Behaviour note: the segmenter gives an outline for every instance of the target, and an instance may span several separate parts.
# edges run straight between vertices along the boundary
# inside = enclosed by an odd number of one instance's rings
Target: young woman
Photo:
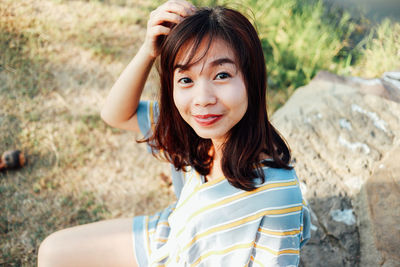
[[[42,244],[39,253],[39,266],[244,266],[296,266],[299,262],[300,249],[309,237],[309,215],[301,194],[295,172],[289,164],[290,154],[288,147],[269,121],[266,110],[266,69],[260,41],[254,28],[248,20],[237,11],[221,7],[197,9],[186,1],[169,1],[151,13],[145,41],[137,54],[121,75],[111,90],[102,112],[102,118],[111,126],[143,133],[155,156],[164,158],[172,164],[174,189],[177,196],[177,202],[153,216],[140,216],[133,219],[113,220],[71,228],[52,234]],[[154,61],[160,55],[161,86],[159,103],[140,101],[142,90]]]

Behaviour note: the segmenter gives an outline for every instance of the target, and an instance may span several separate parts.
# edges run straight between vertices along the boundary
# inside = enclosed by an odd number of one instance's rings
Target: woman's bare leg
[[[66,229],[53,233],[44,240],[40,246],[38,257],[38,267],[50,267],[72,266],[76,267],[83,266],[87,267],[94,266],[129,266],[138,267],[134,251],[134,246],[132,226],[133,219],[115,219],[78,226]]]

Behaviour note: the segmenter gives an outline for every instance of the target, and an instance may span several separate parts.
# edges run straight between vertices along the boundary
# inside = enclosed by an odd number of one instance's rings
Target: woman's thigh
[[[45,239],[40,246],[38,257],[38,267],[57,266],[117,266],[129,266],[136,267],[137,263],[134,252],[133,234],[132,227],[132,219],[115,219],[88,224],[65,229],[52,234]]]

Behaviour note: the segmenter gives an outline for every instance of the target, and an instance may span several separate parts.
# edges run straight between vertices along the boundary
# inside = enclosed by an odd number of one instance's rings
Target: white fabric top
[[[299,264],[300,249],[310,237],[310,221],[308,209],[303,200],[295,170],[289,170],[263,167],[265,182],[252,191],[246,191],[234,187],[223,177],[204,183],[205,179],[192,168],[187,172],[183,172],[174,178],[174,187],[177,180],[179,186],[175,189],[178,198],[177,202],[153,216],[142,216],[134,218],[134,230],[136,253],[140,266],[295,266]],[[146,135],[157,118],[157,103],[141,102],[138,109],[139,126]]]

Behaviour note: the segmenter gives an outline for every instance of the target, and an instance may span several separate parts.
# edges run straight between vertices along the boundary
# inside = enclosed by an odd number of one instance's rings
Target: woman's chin
[[[201,138],[206,139],[210,139],[214,142],[216,141],[220,142],[221,140],[225,140],[225,136],[227,135],[217,133],[213,133],[208,131],[195,130],[196,134]]]

